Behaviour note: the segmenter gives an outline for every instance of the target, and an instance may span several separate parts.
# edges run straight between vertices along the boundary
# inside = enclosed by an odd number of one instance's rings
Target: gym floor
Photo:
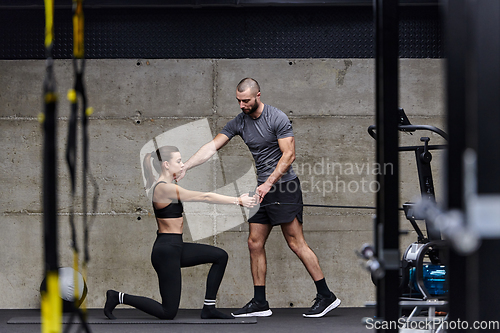
[[[96,324],[90,325],[91,333],[123,333],[146,332],[150,333],[161,332],[198,332],[215,333],[236,332],[240,333],[271,332],[275,333],[308,332],[316,332],[369,333],[375,331],[365,327],[362,323],[362,317],[373,317],[375,308],[339,308],[320,318],[313,319],[309,318],[303,318],[302,314],[305,309],[297,308],[288,308],[286,309],[273,309],[272,317],[257,318],[257,323],[249,324],[205,324],[201,325],[193,324]],[[19,310],[0,310],[0,332],[16,333],[41,332],[40,324],[8,324],[9,319],[17,317],[36,317],[40,315],[40,311],[35,309]],[[113,312],[120,318],[152,318],[135,309],[117,309]],[[177,317],[185,318],[199,318],[199,310],[184,310],[180,309]],[[90,309],[88,313],[89,317],[104,317],[101,309]],[[75,323],[69,332],[78,332],[78,327]],[[227,314],[235,309],[220,309]]]

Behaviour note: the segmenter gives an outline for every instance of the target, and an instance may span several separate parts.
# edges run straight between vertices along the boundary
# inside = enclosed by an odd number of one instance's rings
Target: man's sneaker
[[[314,305],[310,308],[308,312],[303,314],[304,317],[314,318],[318,318],[323,316],[340,305],[341,301],[332,292],[331,297],[327,298],[319,294],[316,296]]]
[[[270,316],[272,315],[272,311],[270,310],[269,305],[267,301],[264,303],[259,303],[252,299],[252,300],[245,305],[245,306],[238,310],[237,310],[231,314],[235,317],[265,317]]]

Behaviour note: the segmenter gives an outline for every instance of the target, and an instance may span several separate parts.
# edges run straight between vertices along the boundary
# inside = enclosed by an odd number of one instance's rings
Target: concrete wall
[[[291,118],[295,132],[297,157],[294,166],[302,181],[305,203],[373,206],[375,199],[375,143],[365,129],[374,122],[374,59],[186,60],[130,60],[87,60],[85,77],[89,103],[95,109],[90,121],[90,167],[100,189],[98,210],[90,230],[90,251],[88,308],[103,307],[106,290],[111,288],[159,299],[156,275],[150,263],[150,253],[156,229],[150,202],[144,190],[140,159],[141,149],[155,137],[179,146],[185,160],[239,111],[235,98],[235,86],[242,77],[252,76],[261,84],[263,102],[278,107]],[[39,287],[43,274],[41,180],[41,156],[43,133],[36,116],[42,109],[41,93],[45,61],[0,61],[0,137],[4,148],[0,152],[0,212],[0,291],[0,308],[35,308],[39,306]],[[304,229],[307,242],[318,256],[330,287],[343,301],[342,306],[360,306],[375,299],[373,286],[368,273],[361,268],[354,251],[372,240],[372,210],[312,208],[306,207]],[[218,297],[219,307],[241,307],[253,296],[247,245],[248,226],[239,208],[204,206],[198,204],[189,208],[184,240],[219,245],[230,254],[230,260]],[[400,63],[400,103],[414,124],[428,124],[443,128],[443,61],[434,59],[403,59]],[[315,295],[314,285],[301,263],[287,247],[279,228],[274,228],[268,242],[268,298],[272,307],[308,307]],[[252,158],[241,140],[236,137],[209,162],[189,172],[180,185],[190,189],[228,193],[252,190]],[[71,205],[68,174],[64,159],[69,104],[64,97],[73,83],[72,65],[70,60],[56,60],[55,67],[60,101],[58,107],[60,260],[62,266],[71,266],[72,259],[69,241],[68,213]],[[184,269],[181,308],[199,308],[202,304],[208,265]],[[401,202],[408,201],[419,192],[413,153],[401,153]],[[401,144],[419,144],[420,136],[429,135],[433,144],[442,142],[432,133],[418,135],[401,135]],[[433,164],[438,200],[440,196],[440,153],[435,153]],[[402,249],[416,238],[414,233],[401,238]],[[208,236],[201,239],[196,228],[208,230]],[[75,208],[81,213],[81,195],[79,191]],[[401,216],[401,228],[410,229],[409,223]],[[177,128],[177,140],[169,136]]]

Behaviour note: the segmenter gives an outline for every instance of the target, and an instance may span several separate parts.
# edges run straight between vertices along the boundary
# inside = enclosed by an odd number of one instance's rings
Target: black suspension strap
[[[373,210],[377,208],[376,207],[368,206],[361,206],[339,205],[331,205],[311,204],[289,203],[284,203],[276,201],[277,202],[273,202],[262,204],[258,207],[264,207],[272,205],[290,205],[308,207],[317,207],[328,208],[347,209],[369,209]],[[249,196],[254,196],[256,192],[249,192]],[[399,210],[403,210],[403,208],[399,208]]]
[[[84,25],[83,0],[73,0],[73,54],[74,86],[68,93],[68,98],[71,104],[68,131],[68,137],[66,153],[66,159],[71,177],[71,191],[72,201],[69,218],[71,233],[73,256],[73,267],[75,272],[74,281],[75,301],[70,323],[72,323],[75,314],[78,314],[81,324],[80,328],[83,328],[86,332],[90,332],[90,328],[87,322],[86,302],[84,301],[79,308],[78,300],[83,296],[78,294],[79,290],[77,287],[78,282],[79,250],[77,242],[77,237],[76,228],[74,220],[74,208],[77,184],[77,162],[78,120],[81,119],[82,137],[82,203],[83,247],[84,255],[82,265],[82,276],[86,281],[89,256],[88,244],[89,240],[88,233],[91,226],[88,222],[87,199],[87,178],[91,178],[90,179],[94,188],[94,194],[92,208],[93,213],[97,210],[98,194],[98,188],[97,183],[88,168],[88,118],[92,113],[92,108],[87,107],[87,99],[85,91],[84,80],[85,59],[84,56]],[[82,112],[79,118],[78,114],[79,106],[79,98],[81,101],[81,108]],[[66,326],[65,332],[69,332],[71,324]],[[96,215],[92,215],[92,223]]]
[[[307,207],[316,207],[331,208],[352,209],[376,209],[376,207],[366,206],[350,206],[334,205],[330,205],[310,204],[288,203],[283,203],[276,201],[278,202],[267,203],[259,206],[261,207],[265,207],[271,205],[291,205]]]
[[[260,207],[265,207],[271,205],[291,205],[307,207],[320,207],[327,208],[348,209],[368,209],[375,210],[376,208],[377,207],[367,206],[353,206],[345,205],[347,206],[337,205],[330,205],[310,204],[289,203],[284,203],[280,202],[276,201],[278,202],[267,203],[259,206]],[[405,210],[402,208],[398,208],[398,210],[403,211]]]
[[[41,303],[42,333],[52,333],[61,332],[62,326],[62,300],[59,295],[59,290],[57,226],[57,189],[56,164],[57,159],[56,136],[56,106],[57,102],[56,85],[53,68],[53,49],[54,29],[53,24],[54,4],[53,0],[45,0],[45,17],[46,21],[45,30],[46,71],[43,88],[44,112],[39,115],[39,120],[43,125],[44,137],[43,160],[43,220],[44,248],[46,290],[41,292]]]
[[[276,201],[277,202],[272,202],[264,204],[262,204],[258,207],[264,207],[272,205],[291,205],[307,207],[315,207],[332,208],[336,208],[357,209],[376,209],[376,207],[364,206],[351,206],[331,205],[310,204],[290,203],[284,203]],[[249,192],[249,196],[252,197],[257,193],[255,192]]]

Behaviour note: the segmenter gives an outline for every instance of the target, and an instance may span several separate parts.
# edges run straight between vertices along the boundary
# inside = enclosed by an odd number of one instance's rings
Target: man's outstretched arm
[[[184,167],[177,179],[178,180],[182,179],[185,175],[188,170],[201,164],[202,164],[212,157],[218,150],[228,143],[230,139],[226,135],[219,133],[213,140],[204,145],[192,156],[184,163]]]

